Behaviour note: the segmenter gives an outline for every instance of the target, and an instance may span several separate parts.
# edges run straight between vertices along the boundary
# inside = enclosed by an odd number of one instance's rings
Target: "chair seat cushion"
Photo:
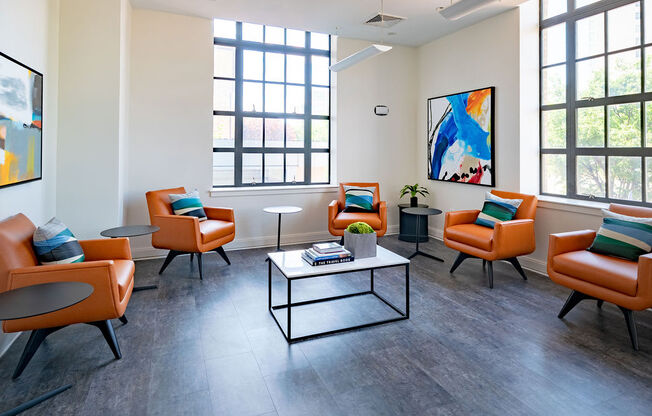
[[[114,266],[116,273],[116,278],[118,285],[120,299],[123,299],[126,294],[130,284],[133,279],[133,276],[135,269],[133,261],[129,260],[114,260]]]
[[[367,213],[365,212],[340,212],[333,221],[333,227],[340,229],[345,229],[349,225],[355,222],[364,222],[376,230],[380,229],[382,226],[382,222],[379,214],[374,212]]]
[[[636,296],[637,284],[638,263],[632,261],[582,250],[582,251],[569,252],[555,256],[552,261],[552,267],[554,271],[606,288],[631,296]]]
[[[446,238],[487,251],[491,251],[494,232],[493,228],[482,226],[475,224],[461,224],[457,225],[451,226],[446,229]]]
[[[235,229],[235,224],[231,222],[219,220],[207,220],[199,223],[199,225],[202,241],[205,244],[234,233]]]

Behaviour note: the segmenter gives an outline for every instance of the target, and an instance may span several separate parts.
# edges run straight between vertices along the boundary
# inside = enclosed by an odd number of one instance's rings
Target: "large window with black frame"
[[[213,187],[309,184],[324,184],[330,181],[330,35],[278,27],[221,20],[214,20],[213,168]]]
[[[540,19],[540,99],[541,193],[545,194],[607,202],[612,201],[643,205],[652,203],[652,0],[541,0]]]

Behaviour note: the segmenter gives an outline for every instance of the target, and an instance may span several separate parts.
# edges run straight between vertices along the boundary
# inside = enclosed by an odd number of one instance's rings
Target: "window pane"
[[[265,81],[271,81],[284,82],[285,64],[285,55],[283,54],[265,52]]]
[[[566,98],[566,64],[548,68],[542,70],[542,104],[556,104],[565,102]]]
[[[218,77],[235,78],[235,47],[220,46],[222,45],[214,45],[214,76]]]
[[[299,148],[304,147],[304,120],[300,119],[286,119],[286,147]]]
[[[264,181],[267,183],[274,183],[283,182],[284,164],[284,156],[281,152],[277,154],[265,154],[265,177]]]
[[[640,103],[628,103],[608,106],[608,147],[641,147]]]
[[[628,5],[613,9],[607,12],[608,31],[608,50],[611,51],[632,47],[640,44],[640,6],[639,1]]]
[[[304,84],[305,80],[305,57],[297,55],[286,55],[287,61],[287,67],[286,80],[287,82]]]
[[[652,158],[650,157],[646,157],[645,159],[646,173],[646,200],[648,201],[652,201]]]
[[[213,186],[227,186],[234,185],[234,153],[230,152],[213,152]]]
[[[645,0],[644,7],[645,12],[644,21],[645,39],[645,43],[652,43],[652,0]]]
[[[595,3],[596,2],[601,0],[576,0],[576,4],[575,7],[578,8]],[[562,0],[556,0],[559,1],[564,1]]]
[[[225,116],[217,115],[213,117],[213,147],[234,147],[235,129],[235,116]]]
[[[284,119],[280,118],[266,118],[265,121],[265,147],[284,147]]]
[[[652,102],[645,102],[645,115],[646,137],[646,147],[652,147]],[[652,194],[650,194],[650,200],[652,200]]]
[[[646,47],[645,50],[645,92],[648,92],[652,91],[652,47]],[[652,7],[652,2],[650,2],[650,7]],[[652,16],[649,17],[652,19]]]
[[[311,120],[311,143],[312,148],[328,148],[329,140],[329,120]]]
[[[545,193],[564,195],[566,194],[566,155],[554,154],[542,154],[542,191]]]
[[[329,115],[329,89],[322,87],[312,87],[312,115]]]
[[[278,44],[284,44],[285,42],[284,28],[278,27],[269,26],[265,26],[265,43]]]
[[[286,156],[286,176],[285,181],[290,183],[295,182],[304,182],[304,154],[300,154],[288,153]]]
[[[282,113],[284,110],[284,86],[281,84],[265,84],[265,112],[277,112]]]
[[[263,107],[262,106],[262,83],[258,82],[243,82],[243,101],[242,99],[243,107],[243,111],[256,111],[261,112]]]
[[[542,114],[542,148],[566,148],[566,110],[564,109],[557,110],[543,111]]]
[[[258,51],[244,50],[243,53],[243,78],[253,80],[263,80],[263,53]]]
[[[312,84],[325,85],[329,85],[330,78],[329,61],[329,57],[316,56],[312,56]]]
[[[263,42],[263,27],[262,25],[247,23],[242,23],[242,36],[243,40],[248,41],[259,42]]]
[[[315,49],[328,50],[330,46],[329,35],[325,34],[315,33],[311,33],[310,40],[311,44],[311,48]]]
[[[542,30],[541,32],[542,40],[542,65],[547,65],[561,63],[566,60],[566,51],[565,22]]]
[[[576,23],[576,58],[581,58],[604,53],[604,14],[602,13],[590,17],[579,20]]]
[[[214,82],[214,102],[213,106],[214,110],[221,111],[234,111],[235,105],[235,81],[226,80],[222,80],[216,79]]]
[[[297,86],[289,85],[285,88],[287,89],[286,93],[287,93],[286,97],[287,101],[286,108],[286,113],[297,114],[304,114],[305,91],[303,86]]]
[[[259,118],[243,117],[243,147],[262,147],[263,141],[263,119]]]
[[[287,29],[286,31],[287,41],[287,45],[301,47],[305,47],[305,32],[299,30]]]
[[[577,147],[604,147],[604,129],[605,123],[604,107],[599,107],[577,108],[577,134],[576,139],[577,143]]]
[[[311,153],[311,183],[323,183],[329,181],[329,153]]]
[[[642,196],[641,173],[641,157],[632,157],[608,156],[609,184],[608,197],[611,198],[637,201],[641,201]]]
[[[542,10],[541,12],[543,20],[566,12],[567,11],[566,6],[566,1],[554,0],[542,0]]]
[[[609,71],[609,95],[614,96],[639,93],[641,88],[641,67],[640,50],[634,50],[630,51],[609,55],[608,61]]]
[[[242,183],[250,184],[253,183],[262,183],[262,154],[258,153],[242,153]]]
[[[231,21],[219,19],[214,19],[214,37],[220,37],[224,38],[235,39],[236,35],[236,21]]]
[[[576,96],[578,100],[583,100],[591,98],[599,98],[604,97],[605,91],[605,78],[604,56],[592,59],[581,61],[576,63],[576,69],[577,73],[576,78],[576,86],[577,94]]]
[[[576,185],[578,194],[587,196],[604,197],[606,196],[606,179],[605,156],[577,156],[577,183]]]

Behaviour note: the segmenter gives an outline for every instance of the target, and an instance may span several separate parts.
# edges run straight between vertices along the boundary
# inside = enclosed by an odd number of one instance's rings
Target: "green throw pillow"
[[[652,252],[652,218],[641,218],[622,215],[603,210],[605,217],[601,226],[592,244],[587,250],[597,253],[624,258],[633,261],[638,261],[639,256]]]
[[[475,224],[491,228],[494,228],[496,222],[508,221],[513,219],[516,213],[518,208],[523,201],[522,199],[504,199],[487,192],[485,197],[485,201],[481,212],[476,219]]]

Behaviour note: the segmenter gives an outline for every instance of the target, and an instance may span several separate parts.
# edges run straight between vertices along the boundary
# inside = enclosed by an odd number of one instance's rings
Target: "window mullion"
[[[234,154],[234,186],[243,186],[242,176],[243,172],[242,154],[243,144],[243,126],[242,103],[243,79],[243,50],[241,46],[236,46],[236,51],[235,74],[236,78],[235,85],[236,90],[234,103],[235,105],[235,131]],[[242,38],[242,23],[236,23],[236,37],[238,40]]]
[[[576,166],[576,103],[576,91],[575,38],[575,22],[571,20],[566,23],[566,58],[567,64],[566,71],[567,85],[566,91],[567,111],[566,118],[567,122],[566,127],[566,147],[567,151],[566,156],[566,176],[567,187],[566,191],[567,195],[572,196],[577,195]],[[569,0],[569,7],[572,7],[572,0]]]

